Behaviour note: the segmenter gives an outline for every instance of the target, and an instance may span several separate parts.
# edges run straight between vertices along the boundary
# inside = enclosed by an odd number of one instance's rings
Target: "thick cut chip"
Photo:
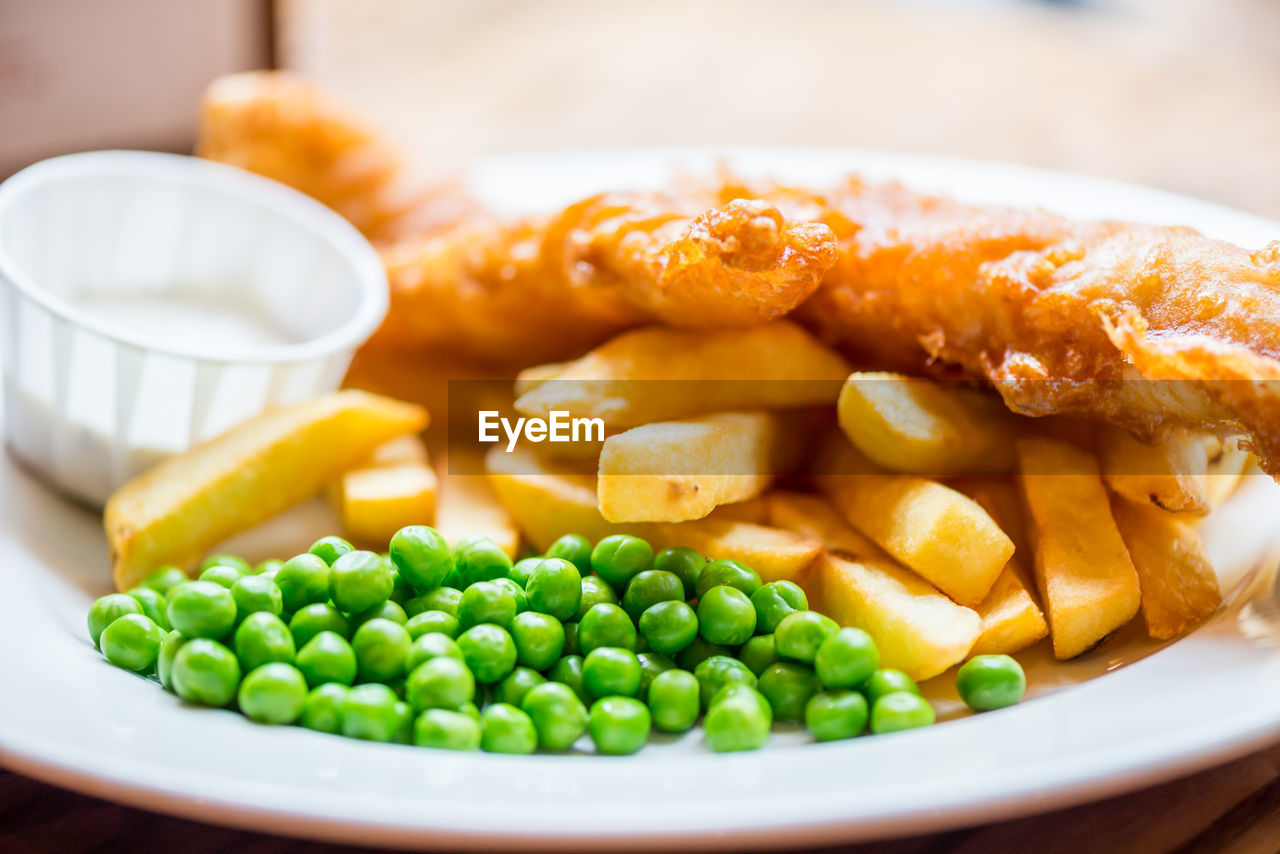
[[[1020,478],[1035,538],[1035,574],[1048,619],[1056,658],[1068,659],[1086,652],[1135,616],[1141,600],[1137,573],[1112,515],[1108,496],[1095,457],[1070,444],[1044,439],[1020,439],[1017,444],[1021,473]]]
[[[1141,608],[1150,636],[1159,640],[1175,637],[1202,623],[1222,603],[1217,575],[1209,561],[1205,547],[1193,525],[1157,508],[1113,495],[1112,508],[1116,522],[1137,572],[1141,591]]]
[[[437,529],[451,545],[473,536],[483,536],[490,539],[512,558],[516,556],[520,540],[519,527],[495,491],[492,483],[485,475],[481,456],[476,452],[463,448],[453,448],[446,454],[440,455],[437,471],[439,484],[435,523]],[[454,471],[467,473],[451,473],[450,457],[454,459]]]
[[[776,493],[769,496],[772,524],[802,535],[821,539],[828,550],[799,580],[819,606],[839,623],[864,629],[875,641],[884,667],[901,669],[917,680],[931,678],[965,658],[980,632],[980,619],[973,610],[955,604],[916,575],[893,561],[871,542],[850,528],[823,497],[794,493]]]
[[[791,578],[811,564],[822,546],[811,538],[733,518],[716,517],[680,523],[650,523],[618,524],[607,522],[597,507],[596,476],[558,460],[553,460],[521,448],[509,453],[494,447],[486,457],[486,464],[494,491],[535,548],[543,551],[564,534],[577,533],[595,542],[615,533],[628,533],[648,539],[656,550],[679,546],[693,547],[709,557],[735,559],[751,567],[766,581]]]
[[[674,522],[703,518],[719,505],[736,503],[760,495],[772,483],[773,475],[785,467],[787,453],[798,448],[797,425],[781,414],[766,412],[735,412],[643,425],[607,438],[599,459],[598,497],[600,509],[606,519],[619,522]]]
[[[891,373],[853,373],[844,384],[838,403],[839,424],[846,435],[866,457],[892,471],[933,476],[976,473],[1000,473],[1012,471],[1015,463],[1013,441],[1017,434],[1017,417],[1011,414],[999,399],[970,388]]]
[[[962,605],[975,608],[982,602],[1015,549],[1013,542],[977,503],[957,491],[935,481],[912,475],[890,474],[838,474],[817,476],[816,480],[850,524],[873,540],[892,556]],[[858,452],[843,440],[828,444],[821,454],[823,465],[818,471],[870,471],[876,468],[867,461],[854,462]]]
[[[385,549],[392,536],[403,527],[411,525],[429,525],[434,523],[438,484],[437,476],[431,466],[420,461],[356,469],[345,473],[340,479],[338,506],[346,536],[357,543]]]
[[[800,407],[833,404],[849,371],[845,360],[789,321],[776,321],[751,328],[710,332],[651,327],[621,334],[575,361],[564,364],[550,380],[541,368],[521,376],[520,387],[530,389],[519,396],[515,406],[522,414],[547,418],[553,410],[567,412],[576,417],[602,417],[608,430],[725,411]]]
[[[365,460],[375,448],[397,436],[417,432],[427,426],[427,412],[419,406],[358,391],[345,391],[315,398],[298,405],[258,416],[205,443],[168,460],[121,487],[109,500],[104,512],[104,525],[111,551],[114,579],[119,590],[131,589],[146,574],[164,564],[188,565],[227,536],[256,524],[321,491],[338,474]]]
[[[1112,491],[1132,501],[1151,503],[1167,511],[1203,515],[1211,510],[1207,471],[1208,456],[1204,439],[1184,429],[1178,428],[1156,443],[1144,443],[1125,430],[1114,427],[1101,427],[1097,433],[1097,448],[1105,482]]]

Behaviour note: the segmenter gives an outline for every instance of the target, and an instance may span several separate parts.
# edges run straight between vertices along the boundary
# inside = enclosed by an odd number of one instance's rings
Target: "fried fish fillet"
[[[196,154],[277,180],[319,200],[345,217],[373,242],[388,242],[452,224],[474,209],[474,204],[452,185],[433,185],[410,178],[393,146],[298,75],[286,71],[242,72],[221,77],[211,84],[202,97]]]
[[[518,367],[573,356],[629,326],[656,320],[683,327],[749,326],[785,315],[816,289],[823,273],[835,262],[835,237],[825,224],[786,219],[764,200],[716,200],[715,192],[620,193],[591,196],[554,215],[505,222],[474,215],[448,229],[429,228],[432,197],[411,193],[397,158],[378,135],[335,106],[301,78],[285,73],[258,72],[222,77],[209,88],[203,102],[198,154],[277,179],[330,205],[381,246],[391,288],[391,307],[385,324],[370,345],[396,359],[444,349],[462,357]]]
[[[775,201],[787,215],[827,222],[840,240],[840,257],[797,317],[849,356],[874,366],[917,372],[951,373],[991,382],[1011,409],[1029,415],[1069,414],[1104,420],[1152,439],[1177,426],[1226,434],[1243,433],[1269,473],[1280,474],[1280,241],[1253,252],[1184,228],[1107,221],[1073,221],[1044,211],[975,206],[916,193],[897,185],[853,181],[822,195],[797,189],[725,187],[727,196],[757,195]]]
[[[835,237],[826,225],[785,220],[775,206],[760,200],[735,200],[707,210],[710,200],[654,192],[592,196],[550,217],[491,224],[468,224],[426,240],[398,245],[383,252],[391,285],[391,310],[374,344],[407,350],[420,346],[443,346],[482,361],[524,365],[572,357],[625,328],[655,319],[673,326],[708,328],[756,325],[783,316],[811,294],[835,259]]]

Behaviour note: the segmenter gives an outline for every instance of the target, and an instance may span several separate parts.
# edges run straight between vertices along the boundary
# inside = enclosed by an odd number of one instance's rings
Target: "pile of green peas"
[[[615,534],[595,544],[578,535],[564,535],[545,554],[515,562],[487,537],[470,538],[451,547],[435,529],[417,524],[398,531],[385,555],[356,549],[340,537],[324,537],[301,555],[252,566],[233,554],[206,558],[195,581],[173,566],[158,569],[128,593],[103,596],[88,611],[89,636],[112,664],[150,677],[191,704],[234,708],[261,724],[293,724],[354,738],[448,749],[516,753],[568,749],[586,734],[600,753],[622,755],[639,751],[653,731],[687,732],[701,717],[706,744],[714,751],[752,750],[766,743],[774,721],[801,721],[818,742],[932,725],[936,715],[911,677],[883,667],[871,636],[809,609],[804,591],[791,581],[766,582],[737,560],[710,560],[686,547],[655,552],[643,538]],[[986,655],[969,660],[957,673],[958,692],[975,711],[1018,703],[1026,689],[1022,669],[1008,656]]]

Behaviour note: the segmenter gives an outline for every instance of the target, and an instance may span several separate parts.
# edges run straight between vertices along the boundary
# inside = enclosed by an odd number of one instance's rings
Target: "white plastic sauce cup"
[[[166,456],[181,451],[270,408],[293,403],[337,387],[356,348],[376,329],[387,311],[387,282],[377,253],[353,227],[323,205],[287,187],[234,168],[189,157],[144,152],[104,151],[53,158],[26,168],[0,185],[0,337],[7,439],[14,455],[57,488],[89,504],[101,505],[118,486]]]

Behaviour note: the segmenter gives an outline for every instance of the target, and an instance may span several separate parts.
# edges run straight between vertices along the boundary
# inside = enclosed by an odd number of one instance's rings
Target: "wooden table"
[[[826,849],[847,854],[910,854],[1012,852],[1047,854],[1154,854],[1175,851],[1185,854],[1272,854],[1280,848],[1280,749],[1280,745],[1222,767],[1132,794],[1078,807],[980,827],[885,842]],[[335,854],[367,849],[333,846],[233,830],[153,814],[70,793],[15,774],[0,772],[0,851],[65,853],[170,851],[197,854],[220,852],[263,854]]]
[[[874,3],[851,0],[650,0],[644,3],[599,3],[592,0],[361,0],[281,0],[280,56],[382,121],[428,171],[442,171],[484,153],[589,145],[784,144],[847,146],[948,154],[1043,165],[1156,185],[1280,218],[1280,5],[1268,0],[1095,0],[1089,3]],[[1280,746],[1177,782],[1078,808],[973,829],[842,850],[902,852],[1273,852],[1280,849],[1280,752]],[[10,774],[0,774],[0,851],[316,852],[346,850],[211,827],[111,805]]]

